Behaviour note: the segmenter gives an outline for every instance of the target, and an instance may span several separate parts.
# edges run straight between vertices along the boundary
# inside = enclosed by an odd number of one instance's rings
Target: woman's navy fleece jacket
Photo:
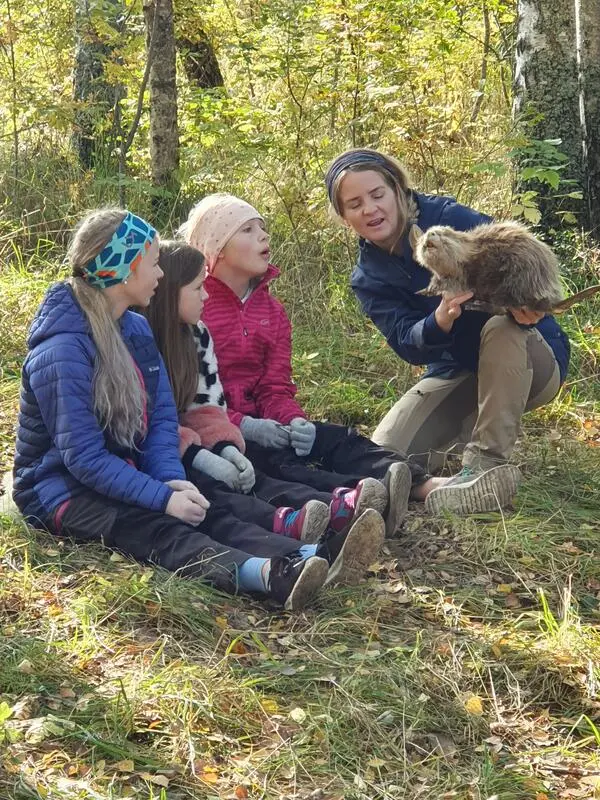
[[[462,370],[477,371],[481,330],[490,317],[486,312],[466,311],[455,321],[451,332],[447,335],[437,324],[434,313],[439,303],[439,297],[429,297],[415,294],[429,284],[431,273],[414,261],[407,235],[401,243],[402,254],[391,254],[361,238],[359,259],[351,279],[351,284],[363,310],[385,337],[391,348],[403,359],[412,364],[428,366],[426,376],[450,377]],[[446,225],[462,232],[483,223],[490,222],[490,218],[458,203],[451,197],[430,196],[414,192],[413,195],[419,208],[418,226],[424,231],[435,225]],[[568,338],[552,316],[547,315],[535,326],[552,349],[559,367],[561,382],[565,379],[569,362],[570,348]]]

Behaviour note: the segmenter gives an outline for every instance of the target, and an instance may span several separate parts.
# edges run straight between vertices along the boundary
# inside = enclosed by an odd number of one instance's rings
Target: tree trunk
[[[584,169],[584,201],[587,218],[587,228],[600,242],[600,0],[579,0],[579,26],[581,45],[581,87],[583,98],[583,117],[585,125]]]
[[[150,147],[152,183],[156,188],[175,193],[178,187],[179,141],[177,118],[176,56],[172,0],[156,0],[144,4],[147,33],[147,50],[152,49],[152,60],[149,79],[150,87]],[[159,193],[155,205],[162,207],[168,206]],[[154,18],[156,13],[157,19],[154,25]]]
[[[198,28],[193,39],[181,36],[177,38],[177,47],[180,53],[184,70],[189,82],[200,89],[207,89],[219,87],[224,85],[223,77],[212,45],[204,30]]]
[[[102,130],[105,125],[107,116],[115,104],[115,93],[120,88],[109,84],[105,79],[105,61],[110,58],[113,48],[112,44],[102,40],[95,27],[94,15],[106,14],[107,6],[106,0],[76,0],[75,9],[76,43],[73,79],[73,98],[80,106],[75,115],[72,143],[80,162],[85,169],[94,168],[99,152],[102,148]],[[109,0],[110,9],[109,18],[116,20],[120,7],[120,0]]]
[[[583,188],[583,138],[580,118],[575,9],[574,0],[519,0],[515,72],[515,94],[514,111],[517,116],[533,114],[533,121],[528,124],[528,134],[535,140],[562,139],[559,149],[568,157],[567,165],[561,172],[561,178],[576,181],[568,189]],[[540,190],[540,209],[546,224],[551,223],[550,213],[557,210],[557,202],[552,198],[557,192],[544,185],[532,187]],[[560,208],[565,211],[565,205],[561,202]],[[581,203],[576,210],[581,211]]]

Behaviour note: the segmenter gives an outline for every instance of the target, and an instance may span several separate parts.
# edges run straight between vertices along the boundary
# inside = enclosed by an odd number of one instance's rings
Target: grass
[[[148,800],[278,798],[370,800],[438,799],[511,800],[600,796],[600,556],[600,482],[597,408],[598,336],[593,324],[599,308],[591,302],[565,320],[575,342],[575,368],[569,385],[547,410],[530,416],[516,455],[526,477],[512,513],[431,520],[414,507],[402,538],[389,542],[360,588],[330,590],[306,613],[294,616],[245,598],[226,597],[202,585],[137,564],[93,546],[79,547],[33,531],[7,516],[0,516],[0,797],[4,800],[136,797]],[[308,290],[297,270],[290,269],[279,290],[296,317],[294,366],[301,397],[312,415],[370,427],[416,376],[398,361],[351,305],[345,288],[347,261],[340,247],[334,267]],[[10,464],[20,365],[32,311],[55,271],[50,246],[26,258],[16,249],[0,278],[0,360],[0,462],[5,469]],[[318,276],[317,253],[306,247],[305,269]]]

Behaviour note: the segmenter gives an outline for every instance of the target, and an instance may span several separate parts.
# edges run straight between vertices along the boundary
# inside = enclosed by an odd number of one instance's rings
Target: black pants
[[[333,424],[315,422],[316,436],[310,455],[306,457],[298,457],[292,448],[277,449],[267,448],[247,441],[246,455],[257,469],[274,478],[306,484],[326,493],[339,486],[355,487],[359,480],[366,477],[382,479],[392,464],[401,461],[408,463],[412,476],[414,487],[426,481],[428,476],[420,466],[408,461],[406,457],[377,445],[351,428]]]
[[[271,477],[256,469],[256,483],[249,495],[238,493],[223,483],[193,468],[186,468],[187,477],[211,503],[220,507],[227,507],[236,518],[253,522],[271,531],[276,507],[287,506],[298,509],[310,500],[318,500],[327,504],[331,501],[331,492],[318,490],[309,485]]]
[[[251,556],[268,558],[282,556],[298,550],[298,542],[237,518],[225,507],[212,504],[204,521],[197,526],[192,526],[170,515],[115,501],[90,490],[71,499],[61,518],[59,529],[49,524],[51,532],[72,537],[79,542],[100,542],[110,548],[118,550],[142,562],[150,562],[188,577],[202,578],[224,591],[233,592],[237,591],[237,570]]]

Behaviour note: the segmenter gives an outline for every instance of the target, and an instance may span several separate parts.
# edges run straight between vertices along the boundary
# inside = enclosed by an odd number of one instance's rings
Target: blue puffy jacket
[[[14,472],[14,501],[31,523],[48,525],[53,513],[63,502],[89,488],[110,498],[164,513],[173,490],[164,483],[173,479],[186,479],[179,457],[177,415],[167,374],[147,321],[140,315],[128,311],[119,319],[122,336],[144,380],[147,396],[147,433],[134,450],[129,451],[118,445],[100,425],[93,409],[92,385],[96,350],[87,321],[68,284],[59,282],[50,288],[36,313],[29,333],[28,352],[23,369]]]
[[[413,259],[408,237],[404,237],[401,254],[391,254],[364,239],[360,239],[360,253],[358,263],[352,275],[351,284],[363,310],[386,338],[388,343],[401,358],[412,364],[427,365],[427,376],[449,377],[461,370],[477,371],[481,330],[489,318],[489,314],[467,310],[456,320],[450,333],[446,334],[437,324],[434,314],[440,299],[415,294],[428,285],[431,274]],[[424,231],[434,225],[446,225],[462,232],[486,222],[490,222],[491,218],[459,204],[451,197],[430,196],[414,192],[413,195],[419,208],[418,226]],[[547,315],[535,326],[552,349],[558,364],[562,382],[566,375],[569,361],[570,349],[568,338],[552,316]]]

